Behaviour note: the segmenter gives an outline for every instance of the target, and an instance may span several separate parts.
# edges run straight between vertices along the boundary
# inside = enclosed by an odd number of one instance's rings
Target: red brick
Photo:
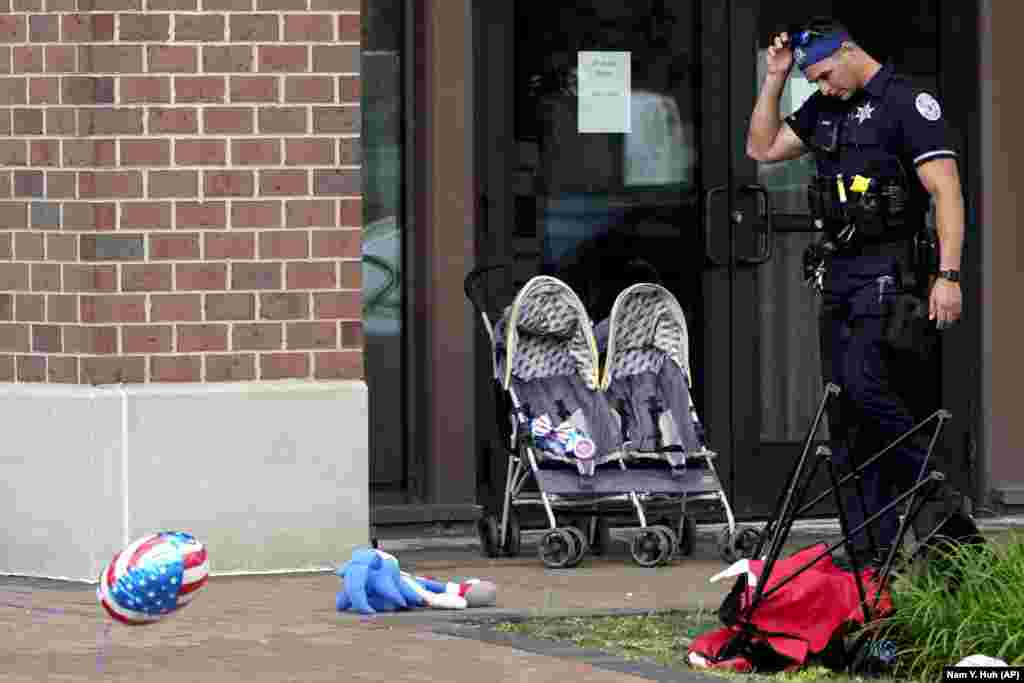
[[[308,195],[308,172],[303,170],[274,171],[264,170],[260,172],[260,194],[264,196],[299,195]]]
[[[232,164],[237,165],[278,165],[281,159],[280,148],[280,141],[275,139],[247,139],[239,140],[232,141]]]
[[[63,213],[63,223],[65,229],[76,230],[86,230],[107,231],[116,229],[116,206],[111,203],[76,203],[70,202],[64,204]]]
[[[151,356],[150,361],[150,368],[151,382],[198,382],[202,380],[201,373],[202,360],[200,356]]]
[[[38,140],[31,143],[31,165],[37,167],[58,166],[60,163],[59,142],[55,140]]]
[[[76,71],[76,52],[74,47],[68,46],[46,46],[45,51],[45,68],[47,73],[72,73]]]
[[[249,108],[238,108],[226,107],[224,108],[212,108],[204,110],[204,118],[203,131],[207,134],[248,134],[253,132],[253,111]]]
[[[124,264],[122,268],[122,291],[127,292],[158,291],[168,291],[172,289],[172,266],[168,264]]]
[[[123,14],[120,18],[119,41],[126,42],[168,41],[169,36],[169,15],[153,13],[143,14]]]
[[[115,265],[92,265],[64,264],[63,269],[63,287],[65,292],[114,292],[117,287],[117,270]]]
[[[310,298],[307,292],[275,292],[273,293],[264,293],[260,295],[260,318],[264,320],[302,320],[310,318]]]
[[[154,108],[149,110],[149,133],[154,134],[164,133],[175,134],[193,134],[198,132],[198,120],[196,108]]]
[[[225,93],[225,85],[224,78],[219,76],[186,77],[178,76],[175,80],[175,101],[179,103],[220,103],[224,101]]]
[[[118,353],[118,328],[113,326],[105,327],[83,327],[75,325],[63,327],[63,337],[64,349],[66,353],[74,353],[112,355]]]
[[[287,264],[286,286],[288,290],[307,289],[331,289],[337,287],[337,280],[334,262],[295,262]]]
[[[362,285],[362,265],[361,260],[350,260],[339,263],[340,271],[340,289],[361,289]]]
[[[291,42],[325,42],[334,40],[334,33],[331,15],[323,14],[295,14],[285,16],[285,40]]]
[[[359,69],[360,50],[359,46],[332,45],[315,45],[313,49],[313,71],[320,73],[357,73]]]
[[[41,322],[45,321],[45,295],[37,294],[15,294],[15,320],[22,322]]]
[[[159,77],[147,76],[145,77],[122,77],[120,84],[120,102],[125,104],[146,103],[170,103],[170,79],[166,77]]]
[[[216,294],[207,294],[205,298],[205,312],[207,320],[216,321],[227,321],[231,320],[252,321],[255,317],[255,295],[248,293],[220,293]]]
[[[339,164],[343,166],[362,165],[362,144],[360,139],[343,138],[339,140],[339,146],[340,150],[339,159]]]
[[[231,76],[230,94],[232,102],[278,102],[278,86],[279,78],[275,76]]]
[[[227,288],[227,264],[189,263],[180,263],[175,265],[176,273],[176,289],[180,291],[205,290],[213,290],[222,291]]]
[[[361,16],[356,14],[347,14],[338,16],[338,42],[350,42],[359,43],[361,40],[362,27]]]
[[[137,198],[142,196],[142,179],[141,172],[135,171],[97,171],[79,173],[79,196],[84,199],[99,198]]]
[[[19,382],[46,382],[46,356],[19,356],[17,359],[17,373]]]
[[[44,175],[42,171],[19,171],[14,171],[14,193],[16,197],[28,197],[41,198],[45,195],[44,188]]]
[[[232,267],[232,290],[281,290],[281,263],[234,263]]]
[[[243,233],[231,232],[229,233],[208,233],[204,234],[205,244],[204,255],[206,259],[253,259],[255,255],[255,238],[253,233]]]
[[[15,291],[19,290],[23,291],[29,289],[29,265],[22,263],[0,263],[0,290]]]
[[[359,195],[362,191],[362,176],[359,170],[342,169],[338,170],[330,169],[319,169],[314,171],[314,194],[319,195]]]
[[[308,55],[308,50],[306,46],[261,45],[259,49],[259,72],[303,72],[308,71],[309,64]]]
[[[362,315],[362,292],[330,292],[328,293],[314,293],[314,317],[318,319],[360,319]]]
[[[179,165],[224,165],[226,161],[226,142],[218,139],[194,139],[192,140],[178,140],[175,144],[175,163]]]
[[[308,132],[307,113],[306,108],[298,107],[266,107],[259,110],[259,129],[261,133],[283,134],[304,133]]]
[[[176,206],[177,218],[177,229],[224,228],[226,224],[226,209],[225,202],[178,202]]]
[[[252,324],[235,324],[232,331],[232,349],[237,350],[274,350],[282,348],[283,340],[283,329],[281,323],[256,323]]]
[[[81,309],[81,319],[83,323],[113,323],[146,322],[146,300],[144,295],[124,294],[122,295],[86,295],[81,297],[80,305]]]
[[[148,46],[149,69],[150,73],[195,73],[197,69],[197,48],[192,46]]]
[[[47,234],[47,259],[53,261],[75,261],[78,257],[78,252],[77,247],[78,241],[76,235]]]
[[[227,351],[228,346],[228,326],[223,324],[204,324],[202,325],[179,325],[177,331],[177,352]]]
[[[255,379],[255,354],[225,354],[223,355],[210,355],[206,357],[206,381],[215,382],[249,381]]]
[[[291,349],[335,349],[338,343],[336,322],[305,322],[287,323],[286,328],[286,348]]]
[[[273,14],[235,14],[230,17],[230,42],[273,42],[279,39],[278,25],[279,26],[278,16]]]
[[[146,325],[142,326],[127,326],[123,328],[123,344],[125,353],[168,353],[172,351],[172,344],[173,330],[171,325]]]
[[[272,231],[261,233],[259,237],[259,253],[261,259],[304,259],[309,257],[309,246],[308,233],[304,231]]]
[[[361,103],[361,81],[359,76],[339,76],[339,98],[342,103]]]
[[[303,353],[270,353],[260,355],[260,379],[267,380],[294,378],[304,378],[310,375],[310,361],[309,354]]]
[[[205,12],[199,15],[177,15],[175,21],[175,40],[180,41],[215,42],[221,42],[225,40],[225,15],[213,14]]]
[[[149,171],[149,197],[154,198],[188,198],[198,196],[198,172],[186,170],[169,170],[167,171]]]
[[[365,372],[364,365],[364,355],[361,351],[332,351],[315,353],[315,370],[314,375],[316,379],[325,380],[357,380],[364,379]]]
[[[26,324],[4,324],[0,326],[0,350],[5,351],[26,353],[30,351],[30,326]]]
[[[141,46],[121,45],[83,45],[78,47],[78,70],[82,73],[142,73],[143,58]],[[178,50],[183,48],[158,48],[150,47],[149,67],[151,72],[162,71],[160,64],[160,57],[154,55],[154,50]]]
[[[97,385],[127,383],[141,383],[145,381],[145,356],[132,356],[130,357],[89,357],[81,359],[81,378],[83,383]]]
[[[26,18],[24,15],[0,15],[0,43],[18,43],[25,42],[27,33]]]
[[[114,140],[97,139],[87,140],[72,140],[64,140],[63,149],[63,155],[64,165],[70,167],[100,167],[115,166],[117,161],[116,156],[116,145]]]
[[[204,193],[210,197],[248,197],[254,194],[254,180],[253,173],[249,171],[204,171]]]
[[[29,84],[29,104],[38,105],[55,105],[60,103],[60,83],[58,78],[31,78]]]
[[[63,16],[63,41],[67,43],[94,42],[107,42],[113,40],[114,32],[114,16],[110,14],[72,14]]]
[[[286,101],[290,103],[332,103],[334,99],[334,79],[330,77],[318,76],[288,76],[286,83]]]
[[[273,228],[281,226],[281,201],[237,201],[232,203],[232,227],[239,228]]]
[[[142,135],[142,108],[106,108],[92,109],[84,108],[79,111],[79,124],[80,134],[84,136],[105,135]],[[151,128],[149,132],[178,132],[176,131],[159,131]]]
[[[332,227],[336,225],[336,218],[337,214],[334,200],[293,200],[288,202],[286,207],[287,227],[293,228],[298,227]]]
[[[143,139],[145,140],[121,140],[121,166],[167,166],[170,162],[170,143],[166,140]]]
[[[44,264],[38,263],[34,263],[31,267],[32,291],[61,291],[61,265],[49,263]]]
[[[52,294],[47,296],[47,317],[49,322],[73,323],[78,321],[79,304],[77,295],[68,295]]]
[[[231,45],[229,46],[206,46],[202,47],[203,63],[203,70],[207,73],[240,73],[253,71],[253,47],[242,45]]]
[[[151,317],[153,322],[172,321],[198,321],[202,319],[202,303],[200,294],[171,294],[163,295],[153,294],[152,298]]]
[[[171,225],[171,202],[126,202],[121,205],[121,229],[169,229]]]
[[[364,334],[362,322],[343,322],[341,325],[341,345],[345,348],[364,348]]]
[[[41,233],[25,232],[15,232],[14,249],[14,257],[18,260],[43,260],[44,256],[44,235]]]
[[[336,107],[325,106],[313,108],[313,131],[318,134],[355,134],[359,132],[361,127],[361,108],[356,106],[342,106]]]
[[[149,258],[153,260],[161,260],[172,259],[176,260],[195,259],[200,258],[200,243],[198,233],[171,233],[167,234],[149,234]]]
[[[334,140],[326,138],[288,138],[286,142],[286,164],[291,165],[331,165],[335,164]]]
[[[159,11],[195,11],[197,8],[197,0],[148,0],[147,9],[152,12]]]
[[[47,358],[47,381],[51,383],[60,384],[79,384],[79,359],[72,357],[51,356]]]
[[[264,11],[299,10],[306,10],[306,0],[257,0],[257,9]]]

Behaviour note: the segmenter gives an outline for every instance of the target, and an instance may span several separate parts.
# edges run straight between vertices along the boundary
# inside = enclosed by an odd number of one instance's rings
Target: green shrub
[[[893,580],[892,591],[894,610],[890,617],[875,623],[880,637],[893,639],[898,645],[896,676],[926,680],[941,680],[942,667],[953,665],[970,654],[984,654],[1002,659],[1012,666],[1024,665],[1024,543],[1016,536],[1007,543],[990,543],[978,546],[942,546],[930,551],[929,561],[915,565]]]

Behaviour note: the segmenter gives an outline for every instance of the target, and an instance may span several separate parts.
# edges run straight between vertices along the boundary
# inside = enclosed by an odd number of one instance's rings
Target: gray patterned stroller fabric
[[[557,432],[560,425],[564,432],[572,427],[593,442],[593,457],[584,462],[570,453],[560,452],[558,448],[545,448],[540,439],[536,453],[542,460],[546,458],[576,465],[582,475],[592,475],[594,466],[622,457],[621,431],[604,397],[599,390],[599,360],[589,317],[577,296],[564,282],[548,276],[537,276],[527,283],[495,327],[495,376],[504,388],[512,392],[531,429],[536,425],[546,425]]]
[[[624,447],[629,454],[662,458],[674,466],[684,465],[686,455],[704,451],[698,430],[699,424],[691,397],[687,326],[681,308],[673,295],[661,286],[642,283],[627,288],[617,298],[609,319],[607,353],[602,384],[612,408],[622,422],[627,442]]]

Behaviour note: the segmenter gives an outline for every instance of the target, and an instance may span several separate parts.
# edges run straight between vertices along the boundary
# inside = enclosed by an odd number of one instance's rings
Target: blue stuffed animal
[[[422,607],[441,609],[464,609],[470,606],[495,605],[496,586],[492,583],[475,579],[460,583],[444,583],[424,577],[414,576],[400,570],[398,560],[387,553],[374,549],[359,549],[353,552],[352,559],[335,572],[343,581],[342,589],[337,593],[336,606],[338,611],[352,610],[364,614],[370,614]]]

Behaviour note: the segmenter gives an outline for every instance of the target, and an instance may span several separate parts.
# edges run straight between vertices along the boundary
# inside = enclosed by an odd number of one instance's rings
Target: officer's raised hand
[[[767,73],[773,76],[784,76],[788,74],[793,64],[794,60],[793,52],[790,46],[788,33],[784,32],[773,37],[772,42],[767,51],[766,61]]]

